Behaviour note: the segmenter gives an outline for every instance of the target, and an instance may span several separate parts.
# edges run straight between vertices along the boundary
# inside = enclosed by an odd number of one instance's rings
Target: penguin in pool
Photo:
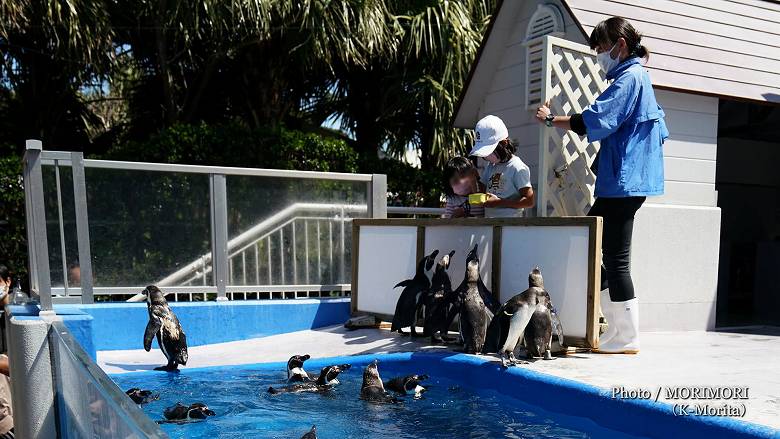
[[[339,374],[351,368],[351,364],[344,364],[340,365],[334,365],[323,367],[317,381],[312,381],[292,384],[281,388],[268,387],[268,393],[272,394],[289,393],[316,392],[324,392],[329,390],[339,382],[337,378]]]
[[[159,399],[159,394],[154,393],[149,390],[144,390],[137,388],[131,388],[125,392],[130,399],[136,404],[140,405],[148,403]]]
[[[428,375],[416,375],[411,375],[396,377],[384,383],[386,389],[396,393],[406,395],[413,394],[417,399],[420,395],[427,390],[421,384],[421,382],[428,379]]]
[[[148,352],[151,348],[152,339],[156,336],[160,348],[168,361],[167,365],[158,367],[153,370],[176,371],[179,364],[186,365],[188,358],[186,336],[176,316],[169,306],[162,292],[154,284],[146,287],[142,293],[146,296],[148,309],[149,320],[146,327],[144,337],[144,349]]]
[[[551,342],[552,326],[552,306],[549,294],[544,288],[541,272],[537,266],[529,275],[529,288],[511,298],[501,307],[492,320],[488,331],[489,336],[483,353],[497,352],[501,359],[502,366],[506,367],[527,362],[515,358],[514,351],[518,344],[525,339],[525,332],[534,314],[540,310],[539,318],[534,329],[534,338],[539,338],[543,349],[545,358],[552,358],[548,355]],[[540,307],[545,307],[550,313],[549,317]],[[545,339],[549,333],[549,338]]]
[[[480,291],[479,259],[477,255],[477,244],[467,256],[466,272],[463,286],[459,288],[462,295],[462,301],[460,315],[460,324],[465,353],[474,354],[481,353],[484,345],[488,325],[493,315],[487,307]]]
[[[310,359],[310,355],[306,354],[304,355],[293,355],[287,362],[287,378],[288,383],[313,381],[308,374],[303,368],[304,362]]]
[[[448,254],[443,256],[436,265],[432,280],[432,284],[430,290],[423,296],[425,313],[424,328],[423,334],[431,337],[431,343],[435,344],[448,341],[446,337],[448,332],[447,321],[453,293],[450,277],[447,271],[455,252],[454,250]]]
[[[164,410],[164,415],[167,421],[174,422],[179,422],[193,420],[203,420],[210,416],[215,416],[215,412],[209,409],[208,406],[202,403],[194,403],[188,406],[177,402],[176,405],[169,407]]]
[[[414,278],[405,280],[397,284],[394,288],[396,288],[403,285],[404,289],[398,299],[391,327],[391,331],[396,331],[403,335],[408,335],[401,330],[409,325],[411,328],[411,336],[417,337],[416,327],[415,327],[418,308],[422,306],[421,296],[431,287],[432,269],[439,250],[434,250],[432,253],[424,257],[418,262]]]
[[[374,360],[372,363],[368,364],[364,370],[361,388],[360,398],[366,401],[381,403],[394,403],[398,402],[398,399],[391,395],[385,390],[384,385],[380,377],[377,364],[379,360]]]
[[[301,439],[317,439],[316,425],[312,425],[311,429],[300,438]]]

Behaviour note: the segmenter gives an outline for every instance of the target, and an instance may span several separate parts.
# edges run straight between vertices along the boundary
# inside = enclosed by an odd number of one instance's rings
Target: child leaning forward
[[[454,157],[448,161],[445,167],[443,176],[444,183],[443,188],[446,195],[445,213],[441,217],[446,218],[473,217],[484,217],[485,212],[483,206],[469,203],[469,194],[475,194],[484,193],[485,186],[479,182],[478,171],[471,160],[465,157]]]

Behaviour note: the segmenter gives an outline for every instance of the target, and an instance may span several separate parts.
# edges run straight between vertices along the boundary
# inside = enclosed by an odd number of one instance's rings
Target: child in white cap
[[[533,206],[535,202],[534,193],[530,179],[530,171],[527,165],[518,157],[514,155],[515,149],[510,140],[507,128],[501,119],[495,116],[488,115],[477,122],[475,129],[475,145],[469,155],[483,158],[489,163],[482,172],[481,181],[486,185],[488,197],[484,204],[486,217],[510,217],[521,216],[524,208]]]

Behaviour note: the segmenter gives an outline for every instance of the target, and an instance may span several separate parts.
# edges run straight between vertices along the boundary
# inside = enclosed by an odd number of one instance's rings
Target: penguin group
[[[417,336],[416,328],[419,318],[423,319],[423,336],[429,337],[432,344],[454,342],[462,345],[463,352],[471,354],[498,354],[504,368],[528,362],[515,358],[514,352],[518,346],[524,345],[528,358],[552,359],[552,340],[555,333],[560,345],[564,347],[564,338],[561,324],[550,295],[545,288],[540,268],[536,267],[529,273],[529,287],[503,304],[498,303],[481,277],[477,243],[467,254],[464,278],[457,288],[453,289],[448,269],[455,254],[454,250],[436,260],[439,250],[435,250],[421,259],[417,264],[414,277],[398,283],[395,287],[404,287],[396,305],[391,330],[406,335]],[[457,317],[459,335],[457,340],[451,340],[448,334]],[[407,327],[411,328],[409,335],[402,330]]]

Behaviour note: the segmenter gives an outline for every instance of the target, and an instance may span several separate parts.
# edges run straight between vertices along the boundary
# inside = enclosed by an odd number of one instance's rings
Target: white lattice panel
[[[549,128],[540,130],[539,183],[537,216],[575,216],[584,215],[593,203],[595,176],[590,168],[599,149],[598,142],[591,143],[572,132]],[[579,113],[605,89],[607,84],[591,50],[586,46],[556,37],[546,36],[543,44],[542,101],[549,101],[553,114],[564,115]]]

